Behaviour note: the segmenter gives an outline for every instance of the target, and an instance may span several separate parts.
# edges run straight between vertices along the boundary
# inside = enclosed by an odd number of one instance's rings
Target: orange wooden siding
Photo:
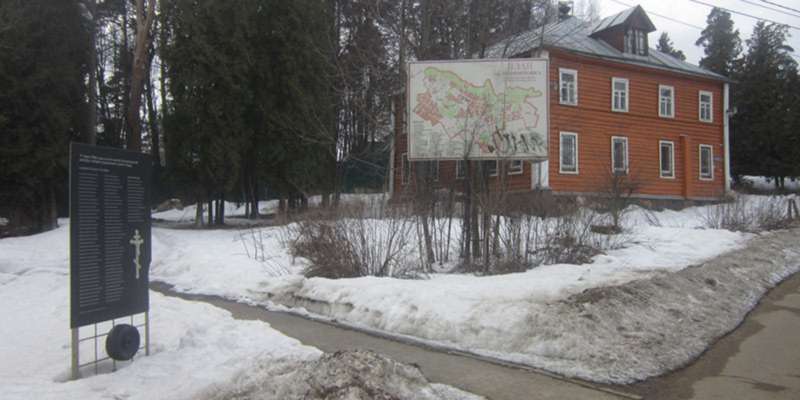
[[[558,51],[550,51],[549,187],[555,192],[574,193],[591,193],[602,192],[611,167],[611,136],[628,137],[629,173],[640,182],[639,194],[667,198],[705,198],[720,197],[724,191],[723,104],[723,82],[645,67],[606,61]],[[578,174],[559,174],[559,132],[578,133]],[[407,136],[404,131],[402,107],[398,107],[398,129],[395,142],[394,177],[396,194],[413,191],[413,179],[407,187],[402,185],[401,157],[406,151]],[[572,106],[559,104],[559,67],[578,70],[578,105]],[[612,77],[629,79],[629,112],[611,112]],[[674,178],[660,178],[659,143],[662,139],[674,143]],[[712,145],[714,165],[713,181],[700,180],[699,144]],[[674,118],[659,118],[659,84],[674,87]],[[455,179],[455,161],[441,161],[438,186],[461,188],[462,182]],[[524,162],[523,174],[508,176],[509,189],[513,191],[531,190],[531,162]],[[713,123],[699,121],[699,94],[701,90],[713,93]]]

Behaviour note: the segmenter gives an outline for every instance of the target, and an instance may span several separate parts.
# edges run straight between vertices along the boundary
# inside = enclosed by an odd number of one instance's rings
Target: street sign
[[[151,236],[149,203],[150,193],[151,161],[147,154],[111,148],[72,143],[70,155],[70,270],[71,294],[71,329],[79,327],[148,311],[149,306],[148,289],[148,274],[151,257]]]

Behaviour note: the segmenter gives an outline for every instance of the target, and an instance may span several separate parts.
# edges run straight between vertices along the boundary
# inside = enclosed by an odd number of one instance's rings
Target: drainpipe
[[[730,155],[730,126],[729,121],[732,114],[730,107],[730,101],[729,84],[724,82],[724,88],[723,92],[724,100],[723,127],[724,151],[724,175],[725,179],[724,184],[724,189],[727,195],[731,189],[731,178]]]

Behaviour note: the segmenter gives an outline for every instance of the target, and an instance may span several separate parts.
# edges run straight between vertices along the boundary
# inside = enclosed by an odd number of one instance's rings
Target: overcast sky
[[[687,61],[696,64],[703,55],[703,48],[695,45],[695,41],[699,38],[701,30],[654,15],[654,13],[666,16],[693,25],[704,28],[706,24],[706,19],[711,10],[711,7],[695,3],[689,0],[597,0],[601,17],[609,16],[629,8],[622,3],[634,6],[638,4],[643,7],[658,30],[650,35],[650,44],[654,48],[662,31],[667,31],[676,48],[681,50],[687,55]],[[775,21],[800,27],[800,12],[792,12],[764,2],[760,0],[699,0],[705,3]],[[731,13],[735,28],[738,29],[742,40],[743,50],[747,50],[745,40],[750,37],[757,20],[755,19]],[[789,28],[790,37],[787,43],[795,49],[795,59],[800,61],[800,30]],[[768,0],[771,2],[800,10],[800,0]],[[791,16],[764,8],[751,3],[760,4],[771,8],[785,11],[798,16]]]

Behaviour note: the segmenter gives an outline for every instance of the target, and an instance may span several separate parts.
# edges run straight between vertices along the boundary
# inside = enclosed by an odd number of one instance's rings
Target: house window
[[[628,170],[628,139],[625,137],[616,137],[612,137],[612,172],[615,174],[627,174]]]
[[[466,161],[462,160],[458,160],[456,163],[456,179],[464,179],[466,176]]]
[[[567,105],[577,105],[578,97],[577,70],[559,68],[559,85],[560,89],[559,91],[560,103]]]
[[[498,175],[498,164],[497,160],[484,160],[486,161],[482,161],[483,171],[484,169],[485,174],[491,177],[493,177]]]
[[[641,30],[635,29],[629,29],[625,32],[624,43],[624,53],[635,54],[645,56],[648,54],[648,46],[647,33]]]
[[[712,112],[713,108],[713,93],[706,91],[699,91],[699,120],[706,122],[713,122],[713,116]]]
[[[407,157],[407,153],[403,153],[401,159],[401,182],[403,186],[409,184],[411,172],[411,166]]]
[[[674,143],[671,141],[659,141],[660,176],[662,178],[674,178],[675,176],[674,147]]]
[[[524,165],[522,160],[513,160],[509,162],[507,174],[510,175],[517,175],[522,174],[524,169]]]
[[[440,161],[437,160],[433,161],[427,161],[426,163],[426,167],[427,175],[430,181],[434,181],[435,182],[439,181],[439,162]]]
[[[713,148],[709,145],[705,145],[701,144],[699,147],[699,157],[700,171],[699,178],[702,180],[713,180]]]
[[[559,172],[563,174],[578,174],[578,137],[577,133],[565,132],[560,132],[560,153]]]
[[[663,117],[674,118],[674,88],[671,86],[659,85],[659,116]]]
[[[612,78],[612,111],[624,112],[628,112],[629,84],[629,80],[622,78]]]

